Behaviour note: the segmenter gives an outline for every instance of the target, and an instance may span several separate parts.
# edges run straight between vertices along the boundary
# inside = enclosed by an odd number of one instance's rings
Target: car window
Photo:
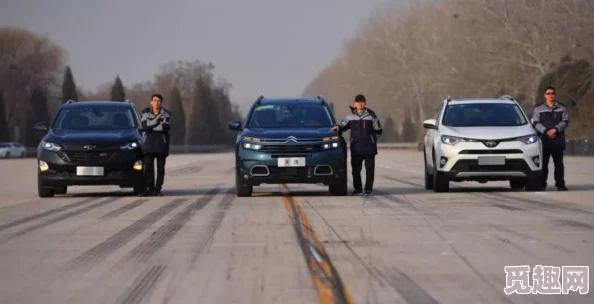
[[[126,107],[100,106],[91,106],[87,107],[66,108],[61,110],[53,123],[52,128],[60,130],[105,130],[128,129],[137,128],[137,122],[134,111],[130,108]]]
[[[10,144],[8,144],[0,143],[0,148],[9,148],[10,146]]]
[[[255,108],[248,123],[248,127],[255,128],[273,128],[277,127],[288,128],[311,127],[332,127],[334,123],[333,117],[328,107],[318,104],[296,104],[294,105],[263,105]]]
[[[524,125],[528,123],[520,108],[516,104],[494,103],[469,103],[467,104],[462,104],[448,105],[445,111],[442,124],[450,127],[493,127],[516,126]]]

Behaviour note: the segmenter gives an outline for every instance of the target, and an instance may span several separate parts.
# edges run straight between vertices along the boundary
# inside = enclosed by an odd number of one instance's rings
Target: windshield
[[[257,107],[252,114],[252,115],[247,127],[256,128],[291,128],[314,127],[326,127],[331,128],[334,123],[332,116],[329,110],[326,106],[319,104],[295,104],[293,105],[265,105]]]
[[[137,128],[137,125],[133,110],[127,107],[119,107],[109,106],[105,107],[97,106],[90,106],[88,107],[80,107],[65,109],[61,110],[55,120],[52,127],[57,130],[111,130],[132,129]]]
[[[498,127],[517,126],[524,125],[528,123],[520,108],[516,104],[494,103],[470,103],[466,104],[447,105],[444,115],[442,125],[452,127]]]

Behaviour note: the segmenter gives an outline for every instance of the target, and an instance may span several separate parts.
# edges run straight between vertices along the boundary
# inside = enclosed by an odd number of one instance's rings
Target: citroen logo
[[[292,142],[297,142],[297,138],[294,137],[294,136],[290,136],[286,138],[285,142],[294,141]]]
[[[93,145],[85,145],[84,148],[88,150],[95,148],[95,146]]]
[[[488,141],[484,142],[485,146],[492,148],[496,146],[497,146],[497,142],[493,141]]]

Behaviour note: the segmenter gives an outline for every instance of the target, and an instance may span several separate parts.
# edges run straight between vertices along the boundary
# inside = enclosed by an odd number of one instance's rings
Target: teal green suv
[[[230,130],[239,131],[236,142],[235,155],[236,174],[235,179],[237,196],[252,196],[253,187],[263,184],[327,184],[332,195],[347,195],[347,145],[342,135],[331,130],[337,122],[331,106],[321,97],[307,98],[277,98],[271,99],[260,96],[253,104],[246,118],[244,127],[239,120],[229,121]]]

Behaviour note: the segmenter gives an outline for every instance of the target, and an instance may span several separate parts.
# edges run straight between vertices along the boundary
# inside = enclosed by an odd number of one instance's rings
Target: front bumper
[[[48,151],[41,149],[38,154],[38,166],[39,180],[44,186],[55,187],[59,186],[92,185],[116,185],[132,187],[142,182],[143,176],[142,155],[139,150],[131,151],[117,151],[115,155],[105,160],[95,158],[87,156],[82,157],[80,153],[75,157],[63,157],[69,153]],[[77,175],[77,166],[92,167],[102,167],[104,172],[102,176],[81,176]]]
[[[287,152],[283,153],[278,153],[250,150],[243,148],[239,148],[237,153],[236,168],[236,174],[244,183],[255,186],[262,184],[300,183],[313,184],[317,184],[321,183],[327,185],[337,182],[346,177],[346,156],[344,148],[338,148],[308,153],[291,153]],[[298,157],[305,158],[305,162],[304,166],[298,167],[279,167],[278,164],[279,159],[285,157]]]
[[[436,152],[436,161],[437,171],[446,176],[453,181],[484,180],[522,180],[536,178],[542,175],[542,170],[541,165],[542,161],[541,144],[540,142],[528,145],[521,142],[502,142],[495,148],[487,148],[480,142],[465,142],[459,143],[454,146],[444,144],[440,144]],[[479,158],[491,156],[503,157],[505,160],[504,164],[495,164],[479,165]]]

